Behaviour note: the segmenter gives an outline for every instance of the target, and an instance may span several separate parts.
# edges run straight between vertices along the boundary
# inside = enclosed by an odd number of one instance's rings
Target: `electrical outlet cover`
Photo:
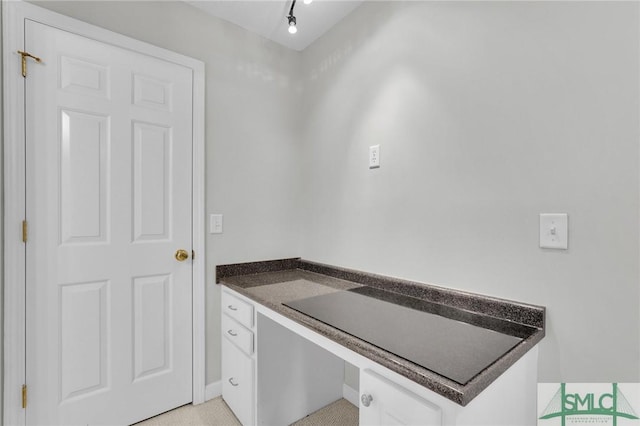
[[[369,146],[369,168],[371,169],[380,167],[380,145]]]

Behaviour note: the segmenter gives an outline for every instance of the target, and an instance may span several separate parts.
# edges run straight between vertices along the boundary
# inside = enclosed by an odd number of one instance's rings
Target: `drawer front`
[[[253,344],[254,340],[253,336],[253,332],[249,330],[236,321],[231,318],[226,314],[222,314],[222,334],[230,341],[240,348],[245,354],[250,355],[253,353]]]
[[[435,426],[443,425],[442,412],[440,407],[371,370],[367,369],[360,373],[360,392],[361,396],[359,414],[359,425],[381,426],[393,424]]]
[[[252,305],[246,302],[223,290],[222,295],[222,311],[245,326],[249,328],[253,327],[254,310]]]
[[[253,415],[254,403],[253,399],[254,393],[254,361],[229,341],[226,339],[222,339],[222,394],[223,398],[240,422],[245,426],[254,425],[254,413]]]

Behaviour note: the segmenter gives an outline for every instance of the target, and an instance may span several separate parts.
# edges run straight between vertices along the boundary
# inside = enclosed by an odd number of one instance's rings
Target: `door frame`
[[[25,425],[27,412],[21,407],[22,389],[26,377],[25,352],[26,313],[25,309],[26,261],[21,225],[25,217],[25,113],[24,82],[21,72],[21,60],[17,50],[24,49],[24,32],[25,20],[31,20],[98,41],[181,65],[191,69],[193,73],[193,168],[192,235],[193,249],[196,255],[193,262],[192,307],[193,404],[203,403],[205,399],[205,260],[205,172],[204,105],[205,71],[204,62],[142,42],[24,2],[2,0],[3,41],[2,45],[4,149],[4,244],[3,248],[4,272],[4,343],[3,424]],[[30,62],[31,67],[38,65]]]

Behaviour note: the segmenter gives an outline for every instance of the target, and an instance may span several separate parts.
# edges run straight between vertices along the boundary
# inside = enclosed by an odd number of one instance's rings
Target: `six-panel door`
[[[27,217],[31,233],[27,246],[27,344],[28,424],[129,424],[192,401],[192,353],[191,260],[180,262],[173,257],[176,249],[191,251],[192,71],[188,68],[96,41],[28,20],[25,25],[25,49],[42,58],[42,63],[30,65],[26,86]]]

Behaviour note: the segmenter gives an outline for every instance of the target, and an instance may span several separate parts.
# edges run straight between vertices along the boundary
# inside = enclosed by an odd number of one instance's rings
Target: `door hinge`
[[[195,252],[196,251],[192,250],[192,260],[195,259]]]
[[[41,58],[35,56],[27,52],[21,51],[17,51],[17,53],[21,55],[21,61],[22,76],[26,78],[27,74],[27,58],[31,58],[37,62],[39,63],[41,62]]]
[[[26,243],[28,238],[28,224],[26,220],[23,220],[22,223],[22,241]]]
[[[27,385],[23,385],[22,388],[22,408],[25,409],[27,408]]]

